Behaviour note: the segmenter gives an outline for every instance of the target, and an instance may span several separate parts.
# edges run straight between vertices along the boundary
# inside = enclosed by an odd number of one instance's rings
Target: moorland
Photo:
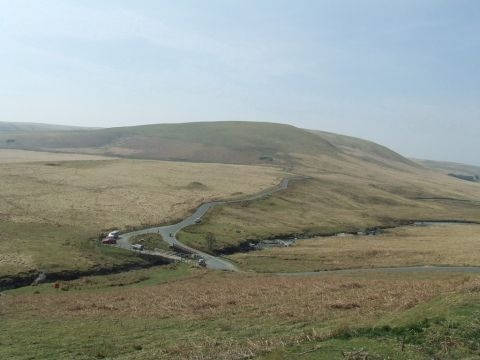
[[[480,334],[478,230],[480,218],[479,183],[462,181],[419,162],[410,160],[383,146],[352,137],[268,123],[223,122],[155,125],[107,129],[45,129],[7,127],[9,131],[0,131],[0,177],[2,189],[0,200],[0,277],[11,279],[14,288],[0,292],[0,357],[18,359],[155,359],[159,358],[194,359],[364,359],[459,359],[480,357]],[[201,222],[179,232],[178,239],[185,244],[218,256],[228,254],[227,259],[238,265],[240,272],[221,272],[199,267],[192,261],[166,265],[128,250],[100,244],[99,235],[116,228],[122,231],[172,223],[189,215],[198,204],[215,199],[244,199],[291,176],[302,176],[286,189],[258,199],[220,205],[210,210]],[[244,251],[244,245],[270,239],[297,238],[293,246]],[[440,271],[384,271],[385,267],[460,266]],[[47,274],[47,282],[34,287],[23,282],[42,271]],[[458,223],[432,226],[411,226],[414,221],[454,221]],[[160,246],[158,236],[145,236],[136,240],[150,247]],[[71,273],[69,280],[58,281],[54,274]],[[377,231],[375,236],[362,235],[368,229]]]

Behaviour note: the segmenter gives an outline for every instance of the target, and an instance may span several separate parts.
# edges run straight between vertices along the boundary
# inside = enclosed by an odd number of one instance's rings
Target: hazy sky
[[[0,120],[100,126],[118,126],[148,123],[227,120],[271,121],[353,135],[377,141],[409,156],[467,162],[480,165],[478,149],[480,136],[480,1],[474,0],[127,0],[0,0]]]

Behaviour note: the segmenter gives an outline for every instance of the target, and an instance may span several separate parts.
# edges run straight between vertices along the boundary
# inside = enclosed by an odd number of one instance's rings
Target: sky
[[[154,123],[238,120],[288,123],[300,127],[341,133],[376,141],[410,157],[455,161],[480,165],[478,142],[480,135],[480,0],[168,0],[0,0],[0,121],[29,122],[106,127]]]

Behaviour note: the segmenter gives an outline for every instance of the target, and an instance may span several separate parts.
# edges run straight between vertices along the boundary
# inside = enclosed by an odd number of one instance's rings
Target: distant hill
[[[384,166],[399,164],[414,166],[418,165],[387,148],[369,141],[325,132],[301,129],[290,125],[256,122],[196,122],[194,123],[147,125],[99,129],[74,129],[67,127],[60,129],[54,128],[50,132],[46,126],[42,131],[33,131],[26,128],[22,131],[0,132],[0,147],[50,151],[72,152],[119,156],[135,158],[202,162],[214,162],[244,164],[270,163],[286,165],[299,155],[339,157],[347,155]]]
[[[203,123],[196,123],[147,125],[139,126],[77,131],[56,131],[33,133],[29,132],[19,133],[14,137],[0,133],[0,143],[2,147],[38,150],[49,150],[101,154],[152,159],[235,163],[246,164],[285,160],[291,153],[314,154],[320,153],[334,155],[339,151],[334,145],[310,132],[289,125],[249,122],[213,122]]]
[[[90,129],[77,126],[53,125],[49,124],[37,123],[10,122],[0,122],[0,133],[11,133],[32,132],[36,132],[40,131],[44,132],[55,131],[69,131],[73,130]]]
[[[424,166],[458,178],[460,179],[472,181],[479,181],[480,175],[480,167],[478,166],[464,164],[452,162],[437,161],[429,160],[413,159],[418,163]]]

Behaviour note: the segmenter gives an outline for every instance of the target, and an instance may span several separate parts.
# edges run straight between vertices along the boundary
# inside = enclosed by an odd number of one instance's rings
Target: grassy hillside
[[[159,268],[114,275],[86,278],[62,283],[59,290],[48,284],[9,291],[0,297],[0,339],[0,359],[180,359],[184,360],[297,359],[478,359],[480,349],[477,342],[480,326],[478,318],[480,296],[478,275],[432,273],[428,274],[325,274],[317,276],[287,276],[212,272],[180,266],[176,268]],[[355,357],[342,356],[342,352],[353,352],[361,350],[367,356]]]
[[[344,135],[337,134],[316,130],[311,130],[312,133],[316,134],[323,139],[329,142],[346,153],[364,159],[362,160],[377,161],[387,164],[390,162],[398,162],[413,166],[414,166],[414,163],[397,153],[384,146],[378,144],[371,141]]]
[[[1,147],[89,153],[152,159],[250,164],[255,163],[288,163],[289,154],[295,153],[310,154],[324,154],[333,155],[339,152],[337,148],[324,139],[308,131],[281,124],[244,122],[214,122],[206,123],[164,124],[114,128],[84,131],[29,133],[16,134],[14,137],[0,133],[0,143]]]
[[[294,172],[311,176],[309,180],[295,183],[285,191],[274,195],[267,199],[251,203],[222,206],[214,209],[203,223],[186,229],[180,233],[181,239],[191,245],[207,250],[205,239],[208,233],[213,233],[217,239],[213,250],[222,251],[227,248],[257,240],[285,235],[297,236],[324,235],[338,232],[363,230],[370,227],[394,225],[411,220],[449,219],[478,221],[480,217],[480,184],[456,180],[444,174],[402,161],[374,161],[349,155],[343,154],[336,157],[300,155],[295,156]]]
[[[357,138],[314,130],[306,130],[283,124],[251,122],[199,122],[179,124],[163,124],[88,130],[55,131],[55,127],[49,131],[31,132],[26,128],[22,131],[0,133],[0,147],[7,148],[69,152],[151,159],[248,164],[267,163],[284,165],[291,165],[294,154],[331,156],[346,154],[356,158],[383,166],[395,167],[399,164],[414,166],[418,165],[385,147],[375,143]]]

